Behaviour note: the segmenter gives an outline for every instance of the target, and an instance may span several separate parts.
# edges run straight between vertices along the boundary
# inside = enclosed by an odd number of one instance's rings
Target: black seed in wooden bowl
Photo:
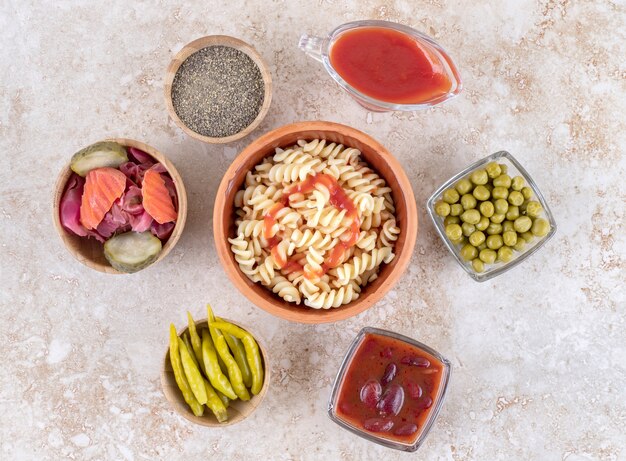
[[[264,81],[259,67],[248,55],[234,48],[220,45],[203,48],[192,54],[181,64],[173,80],[171,93],[173,107],[180,120],[190,129],[204,136],[217,138],[230,136],[240,132],[251,124],[260,112],[264,99]]]

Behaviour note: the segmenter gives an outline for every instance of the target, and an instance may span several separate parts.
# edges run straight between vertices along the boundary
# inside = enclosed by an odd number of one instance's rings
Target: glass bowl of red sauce
[[[433,349],[411,338],[392,332],[376,328],[367,327],[362,329],[352,343],[343,361],[334,383],[328,407],[329,417],[342,427],[370,441],[392,448],[410,452],[416,451],[424,441],[441,409],[446,393],[450,377],[451,367],[450,362]]]
[[[431,38],[407,26],[386,21],[374,20],[365,20],[346,23],[336,28],[325,38],[306,35],[301,36],[299,46],[308,55],[321,62],[335,81],[363,106],[372,111],[411,111],[434,106],[459,94],[463,87],[458,70],[448,53]]]

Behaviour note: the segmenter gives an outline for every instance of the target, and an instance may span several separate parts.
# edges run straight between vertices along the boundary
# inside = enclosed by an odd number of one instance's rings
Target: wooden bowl
[[[87,266],[98,271],[110,274],[125,274],[110,266],[104,255],[103,244],[92,238],[81,237],[67,231],[62,225],[60,219],[60,202],[64,192],[66,184],[73,172],[70,168],[69,161],[58,177],[55,185],[53,207],[53,219],[55,227],[65,246],[76,259]],[[186,219],[187,211],[187,196],[182,179],[175,167],[165,156],[151,146],[135,140],[123,138],[112,138],[104,141],[114,141],[126,147],[134,147],[147,153],[164,166],[175,184],[178,198],[178,217],[173,231],[157,258],[151,265],[163,259],[175,245],[182,234]]]
[[[411,185],[401,165],[382,145],[366,134],[348,126],[324,121],[295,123],[273,130],[253,142],[242,151],[227,170],[219,186],[214,208],[213,221],[214,240],[219,258],[228,276],[239,290],[254,304],[279,317],[302,323],[321,323],[332,322],[348,318],[363,312],[382,298],[398,280],[406,268],[413,252],[418,226],[416,205]],[[241,272],[228,243],[227,239],[235,235],[234,216],[234,197],[244,182],[246,173],[268,156],[273,154],[275,148],[292,145],[299,139],[311,139],[322,138],[361,150],[363,159],[383,177],[391,189],[396,208],[396,219],[401,232],[394,248],[396,256],[390,264],[383,265],[378,278],[364,288],[358,299],[342,307],[327,309],[315,309],[286,302],[262,285],[253,283]]]
[[[257,335],[247,327],[228,319],[222,319],[241,327],[251,333],[254,337],[258,345],[262,356],[264,369],[264,377],[263,386],[258,395],[252,395],[249,401],[236,400],[230,402],[228,409],[228,420],[220,424],[211,411],[205,407],[205,411],[202,417],[195,416],[184,400],[176,382],[172,368],[169,353],[169,346],[166,352],[161,373],[161,382],[164,394],[166,398],[176,412],[191,422],[208,427],[223,427],[241,422],[253,413],[261,403],[265,396],[269,387],[270,379],[270,371],[267,351]],[[199,331],[201,327],[207,328],[207,319],[196,321],[196,326]],[[179,334],[180,337],[189,329],[186,327]]]
[[[186,45],[174,57],[167,68],[164,87],[165,100],[168,112],[173,121],[191,137],[204,142],[214,144],[229,143],[245,137],[259,125],[268,112],[271,103],[272,93],[272,82],[271,75],[265,62],[254,48],[245,42],[234,37],[222,35],[212,35],[197,39]],[[257,116],[251,124],[238,133],[225,137],[212,137],[204,136],[192,130],[184,124],[175,111],[172,100],[172,86],[175,75],[182,63],[192,54],[203,48],[220,45],[237,49],[250,57],[260,70],[264,83],[265,90],[263,103]]]

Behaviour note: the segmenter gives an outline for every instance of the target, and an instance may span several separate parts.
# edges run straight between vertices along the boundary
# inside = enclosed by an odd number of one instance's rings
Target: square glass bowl
[[[409,452],[416,451],[423,442],[433,425],[442,407],[446,394],[451,372],[451,363],[435,350],[411,338],[392,332],[376,328],[366,327],[360,331],[351,344],[344,358],[334,382],[328,405],[328,414],[330,419],[342,427],[365,439],[387,447]],[[399,412],[384,416],[378,406],[392,387],[401,387],[403,397]],[[373,403],[369,398],[370,406],[363,404],[365,383],[370,383],[375,380],[379,385],[378,399]],[[393,420],[393,427],[385,431],[372,431],[364,428],[366,422],[374,420]],[[409,425],[416,425],[416,430],[409,434],[393,435],[396,431]],[[391,380],[385,381],[391,362],[397,367]],[[368,364],[358,362],[370,356]],[[358,417],[353,412],[363,412]]]
[[[557,229],[557,225],[545,199],[537,185],[529,174],[511,154],[505,151],[499,151],[470,165],[447,181],[434,192],[427,201],[427,211],[441,239],[463,269],[476,281],[483,282],[503,273],[516,266],[536,252],[553,237]],[[461,179],[467,177],[474,171],[483,167],[490,162],[496,162],[500,164],[505,164],[508,168],[507,174],[512,178],[519,175],[532,190],[534,195],[533,199],[540,203],[544,210],[542,217],[548,221],[551,227],[549,233],[542,237],[537,237],[527,244],[522,252],[514,251],[512,260],[506,263],[498,261],[493,264],[485,264],[485,271],[481,273],[474,272],[470,261],[465,261],[460,254],[461,246],[451,242],[445,234],[444,219],[435,213],[435,204],[442,199],[443,192],[452,187]]]

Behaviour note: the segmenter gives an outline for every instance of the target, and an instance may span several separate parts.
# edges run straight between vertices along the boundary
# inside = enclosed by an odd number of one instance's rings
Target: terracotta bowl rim
[[[214,243],[221,263],[229,278],[243,295],[256,306],[278,317],[295,322],[313,324],[334,322],[354,316],[364,311],[380,300],[397,282],[409,264],[415,244],[418,228],[417,208],[410,181],[400,163],[385,147],[368,135],[359,130],[339,123],[322,121],[305,121],[286,125],[270,131],[248,145],[235,159],[224,174],[217,191],[213,215],[213,223]],[[293,309],[287,308],[268,290],[268,297],[257,294],[248,284],[247,280],[230,254],[230,246],[227,241],[228,236],[223,234],[222,229],[223,221],[222,217],[227,195],[232,189],[239,190],[242,184],[231,184],[232,179],[245,160],[267,146],[280,136],[305,131],[314,131],[321,132],[328,131],[355,138],[375,151],[384,153],[385,160],[390,166],[397,181],[400,185],[400,191],[394,190],[394,194],[403,194],[406,204],[406,237],[401,252],[396,254],[397,261],[387,274],[385,279],[376,290],[342,307],[323,310],[324,314],[313,314],[309,311],[319,310],[293,304]],[[362,293],[368,293],[366,287]]]

